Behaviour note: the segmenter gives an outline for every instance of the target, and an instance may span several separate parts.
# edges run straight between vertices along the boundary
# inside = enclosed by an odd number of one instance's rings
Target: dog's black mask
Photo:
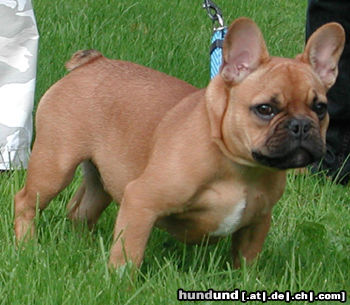
[[[316,125],[311,119],[303,116],[290,118],[278,124],[271,135],[267,139],[262,149],[254,150],[252,153],[253,158],[260,163],[266,166],[281,169],[296,168],[303,167],[321,159],[325,152],[325,145],[322,139],[319,128]]]

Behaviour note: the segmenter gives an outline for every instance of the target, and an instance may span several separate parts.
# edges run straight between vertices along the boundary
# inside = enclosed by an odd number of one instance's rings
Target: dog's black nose
[[[296,138],[301,139],[307,135],[312,126],[312,122],[310,119],[304,118],[293,118],[288,122],[287,127],[290,132],[291,135]]]

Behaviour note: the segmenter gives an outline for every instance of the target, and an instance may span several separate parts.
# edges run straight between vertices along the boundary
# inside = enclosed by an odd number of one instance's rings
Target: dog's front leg
[[[147,199],[147,194],[142,191],[142,187],[135,188],[132,181],[126,188],[122,202],[119,211],[114,231],[114,242],[111,249],[110,260],[110,264],[114,267],[118,267],[123,265],[128,262],[131,262],[138,267],[141,265],[146,245],[153,226],[157,218],[157,214],[153,207],[153,202]]]
[[[261,251],[267,234],[269,230],[271,221],[271,212],[270,212],[260,218],[255,222],[246,227],[244,227],[239,230],[232,235],[232,249],[234,268],[240,268],[241,264],[240,255],[245,258],[248,263],[252,261]]]

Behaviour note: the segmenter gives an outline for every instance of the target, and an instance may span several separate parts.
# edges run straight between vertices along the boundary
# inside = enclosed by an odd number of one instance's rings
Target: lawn
[[[117,208],[112,204],[102,216],[93,232],[89,232],[84,228],[74,228],[66,216],[65,206],[79,184],[82,174],[78,171],[73,183],[58,196],[36,220],[38,231],[37,238],[20,249],[16,249],[13,228],[13,196],[25,182],[25,171],[19,171],[9,174],[0,174],[0,305],[111,304],[177,304],[177,290],[230,290],[238,289],[250,292],[266,290],[269,294],[276,290],[296,292],[312,290],[316,293],[328,291],[337,292],[343,290],[350,292],[350,215],[349,188],[335,185],[323,176],[289,174],[285,193],[274,209],[272,226],[260,257],[253,265],[234,270],[231,265],[230,254],[230,238],[223,239],[216,245],[187,246],[178,242],[166,233],[155,229],[148,244],[143,265],[136,275],[132,275],[128,270],[115,272],[107,268],[108,256]],[[39,31],[41,36],[37,74],[36,105],[49,86],[66,74],[64,64],[76,50],[95,48],[108,57],[137,62],[185,80],[198,87],[207,86],[209,75],[209,42],[211,34],[211,23],[201,6],[202,1],[175,0],[161,1],[142,0],[138,1],[118,0],[95,1],[91,0],[33,0]],[[261,27],[271,55],[293,57],[303,50],[306,1],[294,0],[217,0],[228,23],[240,16],[251,17]],[[224,304],[225,302],[206,301],[199,304]],[[315,304],[338,304],[338,302],[317,302]],[[294,304],[309,304],[304,300]],[[182,302],[182,304],[196,304],[196,302]]]

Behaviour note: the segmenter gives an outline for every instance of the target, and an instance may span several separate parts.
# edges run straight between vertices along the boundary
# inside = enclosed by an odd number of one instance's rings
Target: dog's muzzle
[[[306,117],[294,117],[278,125],[273,134],[269,136],[262,149],[253,151],[252,155],[255,160],[263,165],[280,169],[304,167],[321,159],[325,152],[325,146],[321,136],[320,131],[312,120]]]

